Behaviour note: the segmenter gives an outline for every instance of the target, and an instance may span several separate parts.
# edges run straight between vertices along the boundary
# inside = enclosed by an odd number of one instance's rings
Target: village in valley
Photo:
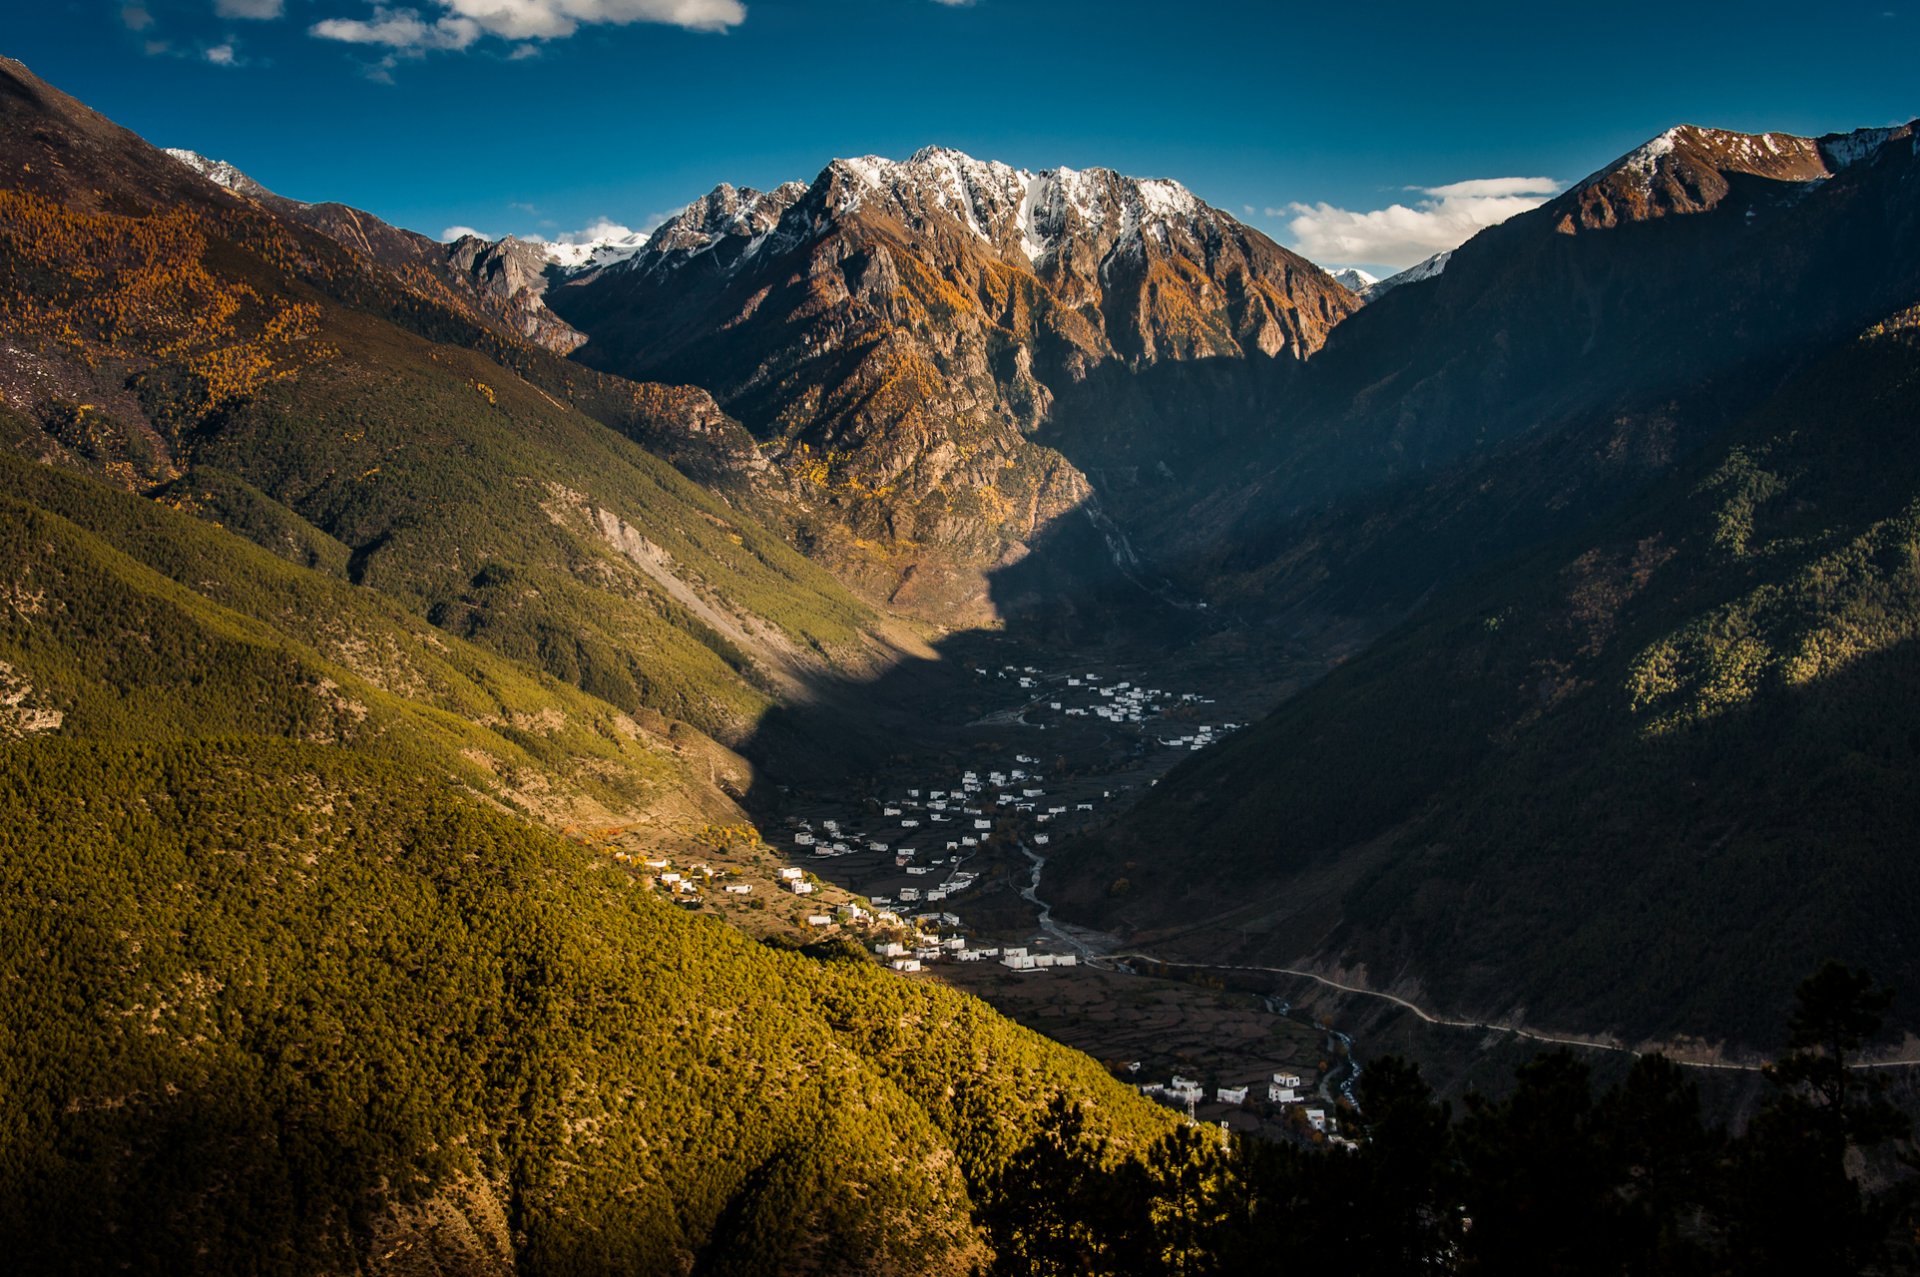
[[[856,944],[875,962],[906,978],[938,978],[982,997],[1016,1020],[1089,1052],[1144,1094],[1197,1120],[1267,1137],[1340,1144],[1339,1107],[1357,1071],[1339,1034],[1255,997],[1159,976],[1113,958],[1114,940],[1058,922],[1041,895],[1049,848],[1112,814],[1180,760],[1228,738],[1255,709],[1254,696],[1229,707],[1200,692],[1164,689],[1134,670],[1055,670],[1005,661],[964,665],[966,716],[950,736],[900,758],[856,793],[784,793],[783,809],[761,828],[707,828],[699,857],[615,850],[614,861],[687,909],[715,911],[751,932],[797,944]]]

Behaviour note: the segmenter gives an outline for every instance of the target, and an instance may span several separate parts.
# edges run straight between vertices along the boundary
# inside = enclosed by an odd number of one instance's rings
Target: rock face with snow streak
[[[1140,474],[1174,473],[1201,420],[1216,434],[1230,416],[1249,429],[1260,419],[1254,391],[1312,352],[1359,301],[1322,271],[1167,180],[1134,179],[1101,169],[1030,172],[931,147],[902,162],[868,157],[833,161],[809,184],[789,183],[765,193],[722,185],[658,228],[640,253],[551,290],[546,301],[592,340],[576,356],[609,372],[702,386],[751,429],[786,476],[809,545],[880,598],[927,614],[976,620],[994,611],[987,574],[1024,557],[1050,526],[1095,499],[1094,471],[1120,475],[1101,492],[1110,501]],[[1205,395],[1186,402],[1171,389],[1185,378],[1209,383]]]

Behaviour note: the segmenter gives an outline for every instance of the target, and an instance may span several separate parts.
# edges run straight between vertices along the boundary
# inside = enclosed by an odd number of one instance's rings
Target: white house
[[[803,878],[804,872],[800,867],[782,867],[779,871],[779,878],[784,881],[791,881]]]
[[[902,943],[890,941],[873,944],[873,952],[879,956],[892,958],[900,956],[906,952]]]
[[[1216,1097],[1219,1102],[1238,1105],[1245,1103],[1248,1092],[1248,1087],[1242,1086],[1234,1088],[1222,1087],[1216,1089]]]
[[[1306,1109],[1305,1113],[1306,1119],[1314,1131],[1324,1132],[1327,1128],[1327,1116],[1324,1109]]]
[[[725,885],[724,890],[727,894],[741,895],[749,895],[752,891],[752,884],[741,883],[733,883]]]
[[[1276,1104],[1290,1104],[1300,1102],[1295,1088],[1290,1086],[1282,1086],[1276,1083],[1270,1083],[1267,1092],[1268,1102]]]
[[[833,919],[828,915],[816,914],[808,916],[807,920],[808,926],[823,927],[830,925]]]
[[[815,890],[814,884],[800,880],[794,880],[789,883],[791,891],[797,895],[813,894]]]
[[[1273,1084],[1289,1088],[1298,1088],[1303,1084],[1300,1075],[1283,1072],[1277,1072],[1272,1075]]]
[[[895,957],[890,964],[892,969],[902,972],[919,972],[922,968],[922,964],[917,958],[909,957]]]

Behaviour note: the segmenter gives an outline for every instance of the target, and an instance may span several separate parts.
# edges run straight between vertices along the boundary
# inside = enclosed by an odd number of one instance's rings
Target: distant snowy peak
[[[191,150],[180,148],[165,148],[165,153],[208,180],[228,190],[252,197],[269,194],[267,189],[228,162],[211,159]]]
[[[1378,278],[1361,269],[1349,267],[1329,271],[1333,279],[1351,292],[1364,295],[1368,290],[1381,282]]]
[[[1358,290],[1366,301],[1373,302],[1390,292],[1405,285],[1436,277],[1442,274],[1456,250],[1450,249],[1439,253],[1399,273],[1371,283],[1363,289]]]
[[[550,240],[533,237],[526,242],[537,244],[544,252],[547,261],[568,271],[579,271],[603,268],[636,256],[647,246],[651,237],[647,231],[632,231],[621,225]]]

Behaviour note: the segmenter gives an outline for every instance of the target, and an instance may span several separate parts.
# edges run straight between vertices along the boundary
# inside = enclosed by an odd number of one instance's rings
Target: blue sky
[[[1459,5],[1212,0],[413,0],[382,7],[365,0],[59,0],[10,6],[0,50],[151,140],[225,158],[284,195],[345,201],[429,234],[453,225],[550,237],[606,219],[640,228],[722,181],[761,187],[813,175],[836,154],[904,155],[935,141],[1025,167],[1103,165],[1141,176],[1171,176],[1277,238],[1332,264],[1403,265],[1421,248],[1542,196],[1678,122],[1814,133],[1904,120],[1920,112],[1920,0],[1778,4]],[[1398,204],[1406,216],[1361,217]]]

